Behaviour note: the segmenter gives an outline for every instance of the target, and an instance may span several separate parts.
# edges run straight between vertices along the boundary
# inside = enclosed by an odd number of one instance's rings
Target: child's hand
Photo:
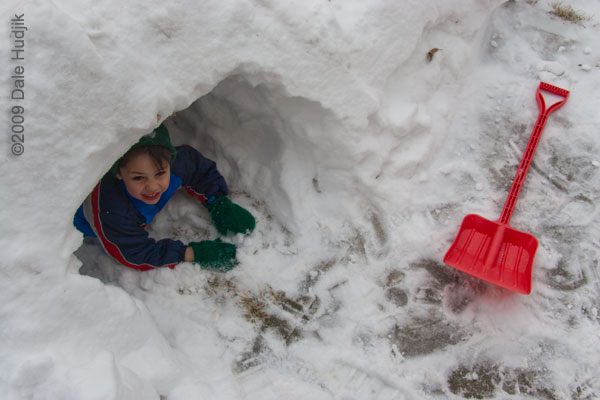
[[[225,196],[222,196],[211,203],[207,206],[214,224],[218,232],[223,235],[226,235],[228,231],[235,233],[251,233],[255,227],[255,219],[249,212],[240,206],[231,202],[231,200]]]
[[[226,272],[234,268],[238,263],[236,256],[236,249],[235,245],[221,242],[219,239],[212,241],[202,241],[189,243],[189,245],[193,250],[194,258],[194,262],[200,264],[202,268],[217,270],[222,272]]]

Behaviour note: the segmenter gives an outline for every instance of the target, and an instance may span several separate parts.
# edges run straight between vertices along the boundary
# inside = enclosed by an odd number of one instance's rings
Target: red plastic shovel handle
[[[541,81],[536,93],[536,97],[539,108],[539,115],[536,122],[526,149],[512,184],[501,215],[500,222],[504,224],[509,224],[512,215],[519,195],[542,133],[544,127],[550,114],[561,107],[566,101],[569,95],[569,91],[549,84]],[[546,110],[546,104],[541,92],[542,90],[563,97],[563,99],[553,104]]]

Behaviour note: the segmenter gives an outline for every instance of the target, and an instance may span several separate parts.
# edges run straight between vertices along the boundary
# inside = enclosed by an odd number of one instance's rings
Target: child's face
[[[159,200],[163,192],[169,187],[170,177],[170,165],[165,162],[162,167],[158,168],[148,154],[140,154],[129,161],[125,166],[121,167],[120,171],[117,175],[117,179],[122,179],[128,192],[131,196],[148,204],[156,204]]]

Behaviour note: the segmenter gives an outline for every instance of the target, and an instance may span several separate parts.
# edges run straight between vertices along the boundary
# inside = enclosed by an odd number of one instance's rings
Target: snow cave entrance
[[[231,75],[219,83],[212,91],[198,99],[186,109],[176,112],[164,122],[168,128],[174,145],[188,144],[200,151],[206,157],[216,161],[218,170],[226,179],[232,199],[251,211],[257,220],[257,227],[270,231],[277,230],[284,233],[288,241],[291,233],[300,229],[298,221],[305,219],[306,211],[324,198],[317,199],[321,192],[319,179],[327,180],[326,172],[330,167],[323,161],[330,160],[340,146],[323,140],[327,133],[341,128],[338,120],[318,103],[304,98],[290,95],[276,78],[256,83],[244,75]],[[217,238],[207,211],[188,195],[179,191],[146,228],[153,239],[170,238],[186,242]],[[81,274],[95,277],[106,283],[116,283],[127,268],[120,265],[106,254],[96,239],[86,238],[75,254],[82,261]],[[263,238],[269,234],[262,232]],[[261,246],[271,246],[270,242]]]

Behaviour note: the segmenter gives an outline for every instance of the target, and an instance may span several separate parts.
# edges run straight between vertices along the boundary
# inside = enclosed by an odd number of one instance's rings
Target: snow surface
[[[302,2],[232,1],[26,1],[2,2],[2,64],[0,125],[4,128],[1,186],[0,397],[10,399],[346,399],[501,398],[590,399],[600,397],[599,327],[600,189],[600,50],[598,43],[600,8],[597,0],[580,0],[573,6],[589,18],[577,25],[552,16],[550,1],[444,0],[403,1],[307,0]],[[226,238],[237,244],[240,266],[228,274],[209,273],[187,262],[174,269],[140,273],[117,265],[92,241],[85,242],[71,224],[74,211],[119,154],[175,111],[176,115],[166,121],[176,143],[190,143],[215,160],[233,190],[232,198],[257,216],[257,229],[251,236]],[[534,95],[540,79],[572,91],[568,102],[549,119],[511,224],[536,236],[541,241],[533,269],[533,293],[528,296],[515,294],[459,273],[441,262],[465,214],[476,213],[496,219],[538,113]],[[183,193],[176,196],[148,228],[155,237],[171,237],[187,241],[217,237],[205,211]],[[11,155],[11,108],[25,106],[25,151],[20,157]],[[25,61],[10,60],[14,41],[9,19],[25,12]],[[11,100],[14,67],[25,66],[25,100]]]

